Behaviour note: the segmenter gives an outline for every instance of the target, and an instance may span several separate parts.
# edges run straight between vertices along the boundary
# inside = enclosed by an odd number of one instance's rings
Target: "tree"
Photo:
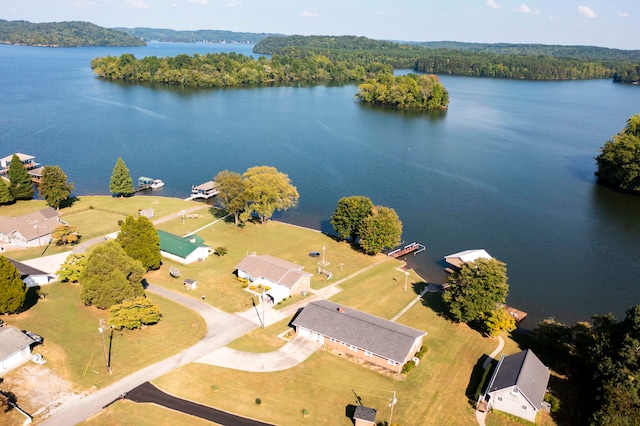
[[[21,279],[20,274],[16,267],[4,256],[0,256],[0,314],[14,313],[22,307],[26,298],[27,290],[25,283]]]
[[[118,157],[111,176],[109,188],[111,193],[116,196],[131,196],[134,192],[134,188],[130,173],[121,157]]]
[[[442,296],[452,318],[456,321],[466,323],[480,319],[483,314],[496,310],[499,305],[505,301],[508,293],[507,277],[505,264],[495,259],[487,259],[481,258],[471,262],[463,263],[459,270],[453,272],[448,278],[449,287]]]
[[[2,205],[11,204],[15,202],[14,196],[6,182],[5,179],[0,177],[0,205]]]
[[[67,183],[67,176],[59,166],[45,166],[43,170],[42,179],[38,187],[38,191],[50,207],[58,209],[62,203],[68,199],[74,188],[74,183]]]
[[[61,224],[56,227],[52,232],[52,242],[56,245],[61,246],[59,245],[75,244],[79,239],[79,235],[77,234],[76,227],[72,225],[67,225]]]
[[[68,255],[64,262],[61,265],[57,272],[58,278],[61,282],[69,282],[76,283],[80,281],[81,274],[87,262],[88,255],[86,253],[82,253],[76,254],[73,253]]]
[[[143,276],[146,271],[142,263],[129,257],[118,243],[114,241],[110,241],[105,244],[94,249],[89,256],[86,265],[81,273],[80,280],[82,287],[80,294],[81,300],[87,305],[94,305],[102,309],[108,308],[127,299],[131,299],[144,294],[142,283]]]
[[[110,315],[109,324],[118,330],[125,328],[131,330],[138,328],[144,325],[150,325],[158,323],[162,316],[159,307],[151,302],[148,298],[140,296],[132,300],[126,300],[109,308]]]
[[[605,144],[601,149],[601,154],[596,157],[599,178],[615,187],[624,191],[640,193],[640,114],[637,114],[628,119],[625,129],[608,141]]]
[[[389,248],[399,244],[402,233],[402,223],[394,209],[382,206],[375,206],[372,210],[372,214],[364,218],[360,230],[360,244],[362,248],[366,253],[371,254],[379,253],[385,248]]]
[[[152,223],[148,218],[141,216],[136,219],[130,215],[125,220],[122,224],[120,232],[116,239],[127,255],[134,259],[139,260],[147,270],[158,269],[161,264],[160,241],[157,231]]]
[[[348,239],[355,243],[360,234],[360,229],[365,218],[372,214],[372,210],[374,206],[370,198],[363,196],[342,197],[338,202],[337,207],[331,218],[331,224],[341,238]]]
[[[244,179],[239,173],[231,172],[227,170],[223,170],[216,175],[214,179],[218,186],[219,193],[216,197],[226,211],[234,214],[234,222],[237,226],[239,223],[239,216],[247,207],[247,193]]]
[[[8,174],[10,182],[10,189],[15,200],[27,200],[33,198],[34,192],[33,184],[25,166],[17,155],[13,154],[9,167]]]
[[[515,319],[504,309],[498,308],[486,313],[482,313],[480,316],[480,320],[486,333],[491,336],[496,336],[503,331],[509,332],[516,329],[516,324]]]
[[[279,172],[276,168],[267,166],[257,166],[248,169],[243,175],[246,185],[246,190],[249,207],[247,208],[257,214],[261,222],[264,223],[271,217],[276,210],[286,210],[296,206],[298,201],[299,197],[296,187],[292,185],[289,178],[286,174]]]

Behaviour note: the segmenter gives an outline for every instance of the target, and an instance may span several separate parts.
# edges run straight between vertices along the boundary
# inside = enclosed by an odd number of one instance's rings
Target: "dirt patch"
[[[55,370],[49,368],[45,365],[39,365],[28,362],[6,376],[0,385],[0,389],[14,394],[19,407],[34,417],[42,415],[63,403],[71,400],[81,398],[84,394],[75,392],[72,383],[67,381],[56,374]]]

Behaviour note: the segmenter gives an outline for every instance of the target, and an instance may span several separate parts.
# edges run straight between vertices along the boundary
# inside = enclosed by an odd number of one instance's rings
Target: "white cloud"
[[[150,9],[151,5],[145,1],[143,0],[127,0],[126,3],[129,7],[136,9]]]
[[[188,3],[192,4],[196,4],[206,6],[208,4],[208,0],[188,0]]]
[[[314,18],[319,16],[318,14],[305,9],[301,14],[301,16],[306,17]]]
[[[75,7],[79,7],[81,8],[89,6],[100,3],[108,3],[112,1],[110,0],[83,0],[73,3],[74,8]]]
[[[626,18],[630,16],[629,15],[627,12],[619,12],[617,15],[622,18]]]
[[[231,0],[225,5],[228,7],[241,7],[242,5],[242,4],[241,0]]]
[[[495,10],[502,8],[502,5],[497,4],[494,0],[487,0],[486,3],[489,7]]]
[[[541,14],[539,10],[533,10],[523,2],[519,7],[514,9],[516,13],[532,14],[539,15]]]
[[[588,18],[596,18],[597,16],[595,12],[590,8],[586,6],[578,6],[578,13]]]

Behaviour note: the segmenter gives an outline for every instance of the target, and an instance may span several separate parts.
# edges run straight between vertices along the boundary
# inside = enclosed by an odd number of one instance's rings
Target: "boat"
[[[164,183],[162,180],[158,179],[154,179],[150,186],[153,189],[158,189],[164,187]]]

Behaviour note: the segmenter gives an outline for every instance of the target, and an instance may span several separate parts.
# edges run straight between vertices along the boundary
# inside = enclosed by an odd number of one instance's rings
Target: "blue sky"
[[[169,28],[178,30],[215,29],[236,31],[312,35],[355,35],[387,40],[491,42],[560,44],[565,45],[591,45],[627,49],[640,49],[640,0],[529,0],[524,2],[507,0],[340,0],[59,0],[2,0],[0,18],[8,20],[24,20],[36,22],[83,20],[107,27],[140,27]]]

